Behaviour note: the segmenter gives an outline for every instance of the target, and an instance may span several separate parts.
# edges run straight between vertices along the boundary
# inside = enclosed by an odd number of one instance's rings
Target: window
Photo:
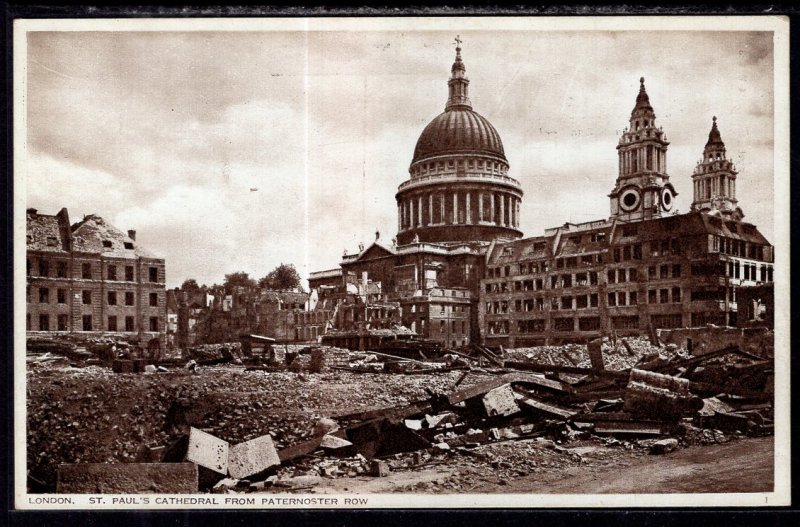
[[[57,277],[62,278],[66,278],[67,276],[67,266],[66,262],[60,261],[58,261],[56,265],[57,275]]]
[[[54,236],[48,236],[46,241],[47,245],[53,247],[57,247],[58,245],[58,238]]]
[[[132,266],[126,266],[125,269],[125,280],[130,282],[134,281],[134,267]]]
[[[102,243],[103,247],[107,248],[111,248],[113,245],[111,240],[103,240]]]
[[[633,306],[637,304],[638,300],[637,299],[637,293],[636,291],[632,291],[630,292],[629,293],[629,305]]]
[[[68,329],[68,319],[69,321],[68,315],[64,314],[59,314],[57,318],[57,327],[58,331],[67,331]]]
[[[681,301],[681,290],[679,287],[676,287],[672,288],[672,302],[675,303],[680,303]]]
[[[45,314],[40,314],[39,317],[39,330],[42,331],[49,331],[50,327],[49,326],[49,315]]]
[[[124,242],[124,245],[125,249],[131,250],[134,249],[134,244],[131,242]]]
[[[618,293],[618,305],[621,306],[625,306],[626,304],[626,294],[624,291]]]
[[[598,307],[598,293],[594,293],[590,295],[590,306],[593,307]]]
[[[660,273],[659,275],[661,279],[665,279],[668,278],[669,266],[667,265],[661,265],[660,268]]]
[[[125,319],[125,331],[127,332],[131,332],[135,331],[134,322],[134,317],[132,316],[126,316]]]
[[[657,291],[653,289],[649,289],[651,290],[648,290],[648,303],[651,304],[655,304],[657,301]]]
[[[600,329],[600,317],[583,317],[578,319],[579,323],[579,331],[596,331]]]
[[[48,261],[44,259],[40,259],[39,262],[39,275],[45,277],[49,276],[49,263]]]
[[[158,293],[150,293],[149,296],[149,305],[152,307],[157,307],[158,305]],[[442,305],[442,312],[444,312],[444,305]]]
[[[66,290],[64,289],[58,289],[57,292],[57,303],[61,304],[65,304],[66,302]]]
[[[656,267],[654,266],[650,266],[648,269],[648,277],[651,281],[652,280],[657,278],[656,271]]]
[[[615,292],[612,292],[608,293],[608,305],[612,307],[616,306],[616,301],[617,297]]]
[[[158,268],[154,267],[150,267],[149,270],[149,281],[152,282],[158,282]]]
[[[116,265],[108,265],[107,272],[107,276],[108,280],[111,280],[116,281],[117,279],[117,269]]]
[[[91,279],[92,277],[92,268],[91,263],[83,263],[82,266],[82,278],[85,279]]]
[[[83,331],[92,331],[92,316],[90,315],[83,315],[82,319],[82,323]]]
[[[125,305],[128,306],[132,306],[135,304],[134,297],[134,292],[128,291],[129,292],[125,292]],[[413,313],[413,308],[412,311]]]
[[[31,315],[30,313],[26,313],[26,331],[31,331]]]
[[[659,292],[659,303],[668,303],[669,301],[669,290],[667,289],[661,289]]]
[[[92,298],[91,291],[87,290],[83,290],[85,291],[82,291],[82,303],[85,304],[91,304],[92,302]]]
[[[572,318],[554,318],[554,329],[557,331],[573,331],[574,326],[574,322]]]
[[[642,248],[641,244],[635,244],[633,247],[633,259],[641,260],[642,258]]]
[[[107,295],[108,303],[108,305],[113,306],[117,304],[117,295],[116,291],[109,291]]]
[[[107,327],[108,331],[117,331],[117,317],[112,315],[108,317],[108,322]]]
[[[631,268],[628,270],[629,274],[629,281],[633,282],[638,280],[637,268]]]
[[[680,264],[674,264],[672,267],[672,277],[675,278],[680,278],[682,269]]]
[[[39,288],[39,302],[42,303],[49,303],[49,289],[47,288]]]

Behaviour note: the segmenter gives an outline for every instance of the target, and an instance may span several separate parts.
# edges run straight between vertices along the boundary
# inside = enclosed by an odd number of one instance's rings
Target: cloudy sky
[[[547,226],[605,218],[617,168],[615,145],[633,107],[641,75],[645,77],[650,100],[669,141],[668,171],[679,194],[676,203],[681,212],[689,209],[692,191],[690,175],[701,155],[714,114],[731,157],[739,168],[738,195],[747,220],[757,224],[770,240],[773,235],[773,39],[769,32],[657,31],[563,31],[460,29],[452,27],[370,31],[81,31],[28,33],[26,72],[27,161],[15,176],[24,181],[27,206],[52,215],[66,205],[74,222],[89,213],[99,214],[121,229],[137,229],[139,242],[166,259],[168,287],[191,277],[202,283],[222,282],[225,273],[243,270],[258,279],[282,262],[294,263],[302,273],[336,267],[345,248],[353,252],[361,240],[369,245],[377,229],[388,244],[396,232],[395,188],[405,180],[418,134],[444,107],[456,33],[460,34],[474,110],[491,120],[502,137],[512,174],[525,189],[520,223],[526,235],[539,235]]]

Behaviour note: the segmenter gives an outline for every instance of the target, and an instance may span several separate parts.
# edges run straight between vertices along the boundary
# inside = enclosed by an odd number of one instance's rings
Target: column
[[[515,214],[516,223],[515,227],[519,227],[520,223],[519,218],[520,218],[521,204],[521,200],[517,198],[516,203],[516,216]]]
[[[499,200],[500,208],[500,213],[499,224],[501,225],[505,225],[505,200],[502,194],[498,196]]]
[[[422,226],[423,224],[423,197],[419,195],[418,200],[418,223],[417,221],[418,226]]]
[[[483,219],[483,193],[479,192],[477,196],[478,196],[478,223],[480,223]]]
[[[409,211],[409,228],[413,228],[414,226],[414,204],[413,199],[412,199],[408,201]]]
[[[428,213],[429,218],[428,225],[432,225],[434,223],[433,202],[433,195],[432,193],[428,195],[429,207],[429,215]]]
[[[490,214],[489,221],[492,223],[496,223],[495,214],[495,197],[494,193],[490,193]]]
[[[445,194],[440,192],[439,196],[440,208],[440,221],[441,225],[446,223],[445,212]]]
[[[465,206],[466,224],[471,224],[471,196],[469,192],[466,193],[466,197]]]
[[[402,204],[398,204],[397,207],[397,226],[398,232],[402,230],[402,218],[403,220],[402,213]]]
[[[453,196],[453,211],[452,224],[458,224],[458,193],[454,191]]]

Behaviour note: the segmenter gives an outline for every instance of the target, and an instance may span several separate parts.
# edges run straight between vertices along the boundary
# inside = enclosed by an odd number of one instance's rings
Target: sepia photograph
[[[784,16],[669,17],[257,18],[15,20],[14,29],[15,506],[19,509],[189,509],[772,506],[789,504],[789,22]]]

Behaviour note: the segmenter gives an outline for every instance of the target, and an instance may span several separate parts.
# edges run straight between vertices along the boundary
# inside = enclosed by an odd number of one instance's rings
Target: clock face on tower
[[[619,201],[621,209],[626,212],[630,212],[634,211],[639,207],[641,200],[640,191],[634,187],[629,187],[621,192]]]
[[[667,211],[671,210],[674,202],[674,196],[672,192],[669,188],[662,189],[660,199],[663,210]]]

